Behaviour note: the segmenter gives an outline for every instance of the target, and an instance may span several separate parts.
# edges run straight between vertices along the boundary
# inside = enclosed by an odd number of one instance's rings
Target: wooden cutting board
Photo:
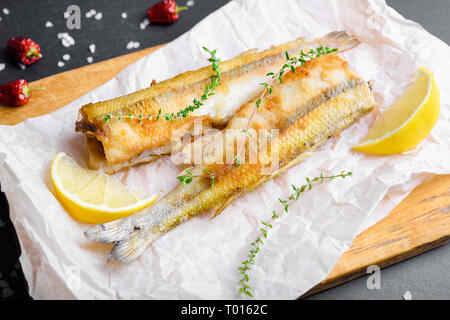
[[[381,268],[398,262],[444,244],[450,240],[450,175],[437,176],[430,181],[419,186],[406,197],[386,218],[357,236],[351,247],[339,260],[327,278],[304,295],[305,296],[324,290],[365,274],[368,266],[377,265]],[[112,78],[124,68],[144,56],[158,49],[161,45],[59,74],[30,83],[32,87],[47,87],[46,91],[40,91],[33,93],[33,98],[27,105],[20,107],[9,107],[0,105],[0,124],[13,125],[26,119],[50,113],[78,98]]]

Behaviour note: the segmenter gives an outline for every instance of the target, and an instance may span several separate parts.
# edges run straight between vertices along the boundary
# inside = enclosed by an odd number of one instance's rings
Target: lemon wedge
[[[366,137],[357,145],[353,147],[353,149],[373,154],[383,155],[387,155],[399,153],[410,150],[416,147],[430,132],[439,118],[440,110],[440,95],[438,87],[431,72],[425,68],[419,67],[417,76],[414,81],[389,109],[384,112],[381,117],[377,119]]]
[[[53,160],[51,166],[51,179],[57,197],[68,213],[76,220],[82,222],[95,224],[108,222],[125,217],[148,206],[156,200],[159,194],[150,196],[143,199],[128,190],[126,186],[117,181],[112,177],[98,172],[81,168],[72,158],[61,152],[56,155]]]

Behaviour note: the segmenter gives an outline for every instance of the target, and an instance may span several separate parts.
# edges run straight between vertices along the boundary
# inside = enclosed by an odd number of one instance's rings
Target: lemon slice
[[[387,155],[399,153],[410,150],[416,147],[430,132],[439,118],[440,110],[440,96],[438,87],[431,72],[421,66],[418,70],[418,74],[413,83],[398,99],[389,109],[385,111],[379,119],[377,119],[366,137],[362,140],[360,144],[353,147],[356,150],[379,155]]]
[[[81,222],[97,224],[111,221],[122,218],[142,209],[155,201],[159,194],[148,197],[143,199],[128,190],[127,187],[109,176],[98,172],[81,168],[72,158],[61,152],[54,157],[51,167],[51,178],[57,198],[72,217]]]

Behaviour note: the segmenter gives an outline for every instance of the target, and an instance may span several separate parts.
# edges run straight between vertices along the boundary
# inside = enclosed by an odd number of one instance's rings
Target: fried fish
[[[203,106],[183,118],[176,121],[156,120],[156,116],[161,110],[162,114],[176,112],[188,105],[203,94],[205,87],[211,83],[211,67],[205,67],[195,71],[189,71],[131,94],[106,101],[84,105],[79,111],[76,130],[83,133],[90,154],[89,165],[92,169],[103,168],[106,173],[111,173],[140,163],[152,161],[165,154],[169,154],[175,149],[180,147],[175,141],[187,131],[191,133],[195,122],[201,120],[206,129],[210,127],[223,128],[232,116],[242,105],[261,93],[262,89],[260,83],[266,81],[266,73],[278,70],[286,62],[285,51],[294,56],[302,50],[306,51],[321,45],[344,50],[354,47],[359,43],[355,38],[342,31],[333,32],[312,41],[302,38],[259,52],[252,50],[245,52],[230,60],[220,63],[221,83],[216,89],[216,93],[205,101]],[[109,121],[104,121],[106,115],[113,115]],[[144,116],[143,120],[138,119],[140,115]],[[150,120],[148,115],[154,115]],[[127,115],[132,115],[131,120]]]
[[[217,216],[231,201],[255,188],[303,160],[315,149],[331,136],[335,135],[371,111],[376,103],[367,83],[350,69],[346,61],[335,53],[311,60],[297,69],[284,75],[282,84],[278,83],[274,85],[272,94],[265,98],[254,114],[255,99],[246,103],[233,115],[226,128],[220,132],[224,135],[227,129],[236,129],[240,132],[250,124],[250,128],[256,132],[267,130],[276,134],[269,135],[268,149],[258,150],[256,163],[242,163],[238,165],[231,165],[225,163],[198,164],[189,170],[193,173],[209,171],[216,173],[214,183],[211,187],[211,176],[194,177],[191,183],[184,185],[180,183],[175,189],[153,205],[137,213],[123,219],[95,226],[84,233],[91,240],[115,244],[108,258],[115,259],[125,264],[137,258],[150,244],[182,222],[209,209],[213,209]],[[248,155],[250,148],[246,148],[242,155]],[[251,143],[249,138],[245,144]]]

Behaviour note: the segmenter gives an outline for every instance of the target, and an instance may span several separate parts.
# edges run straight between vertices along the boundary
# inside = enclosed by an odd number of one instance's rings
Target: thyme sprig
[[[285,52],[286,60],[287,61],[277,73],[270,72],[265,75],[269,77],[273,80],[277,79],[282,85],[282,78],[286,71],[290,69],[294,74],[296,71],[296,67],[301,67],[307,62],[311,60],[319,57],[325,55],[338,51],[337,47],[332,49],[328,47],[321,46],[315,49],[311,49],[305,53],[302,49],[298,57],[290,57],[288,50]],[[262,99],[266,94],[271,95],[273,89],[271,85],[265,82],[266,83],[260,83],[265,89],[262,95],[256,102],[256,106],[259,107],[262,101]]]
[[[297,201],[302,193],[307,190],[310,190],[314,184],[320,184],[326,181],[331,181],[337,178],[345,179],[347,177],[352,176],[352,171],[347,172],[343,171],[339,174],[327,176],[321,175],[312,179],[306,178],[306,183],[300,187],[296,187],[295,185],[291,185],[293,191],[287,199],[277,199],[281,204],[283,209],[277,213],[274,209],[270,221],[261,221],[262,226],[259,230],[259,232],[254,242],[251,243],[251,248],[247,256],[248,258],[242,262],[242,264],[238,269],[242,277],[239,281],[239,288],[238,293],[247,295],[253,297],[249,283],[250,279],[248,273],[249,270],[251,270],[250,265],[254,265],[256,256],[260,251],[261,245],[265,244],[262,239],[267,237],[268,231],[273,228],[273,223],[283,215],[281,214],[287,214],[289,210],[289,205],[293,202]]]
[[[285,51],[286,62],[277,73],[271,72],[267,73],[266,76],[271,78],[272,82],[277,79],[282,86],[282,78],[285,73],[290,70],[294,73],[296,72],[296,67],[301,67],[307,62],[318,57],[332,53],[337,52],[337,48],[332,49],[326,46],[322,46],[305,52],[301,50],[298,57],[290,57],[289,52]],[[272,86],[269,82],[264,82],[259,84],[265,88],[255,103],[255,107],[251,113],[246,127],[240,132],[252,138],[253,136],[249,131],[254,115],[265,97],[271,95],[273,90]],[[194,177],[210,177],[213,186],[214,180],[219,174],[219,173],[206,173],[202,175],[184,175],[176,177],[183,183],[183,186],[191,182]],[[234,162],[221,169],[220,172],[224,171],[231,166],[240,166],[242,162],[238,155],[240,154],[244,146],[245,140],[240,145],[237,154],[233,155]]]
[[[332,49],[328,47],[321,46],[315,49],[310,49],[309,51],[305,52],[301,50],[298,57],[290,57],[288,50],[285,52],[286,62],[277,73],[271,72],[267,73],[266,76],[271,78],[272,82],[277,79],[282,86],[283,82],[283,76],[286,72],[290,70],[295,73],[297,67],[302,67],[305,63],[318,57],[339,51],[336,47]],[[273,88],[271,84],[267,82],[264,82],[259,84],[265,88],[255,103],[255,107],[252,111],[247,126],[245,130],[249,130],[251,124],[255,113],[260,106],[264,98],[272,94]]]
[[[141,124],[144,119],[152,120],[155,116],[155,120],[158,121],[161,117],[168,121],[172,121],[187,117],[189,113],[194,111],[200,108],[208,98],[216,93],[216,87],[221,84],[220,59],[216,55],[216,50],[211,50],[204,46],[203,49],[210,54],[210,58],[207,59],[212,65],[212,72],[210,76],[211,82],[210,84],[206,86],[204,92],[200,98],[194,98],[192,104],[182,109],[177,112],[163,114],[161,109],[159,109],[158,113],[154,115],[151,114],[145,115],[141,113],[138,115],[129,114],[124,116],[119,111],[119,115],[115,116],[115,115],[109,113],[104,115],[103,119],[105,123],[114,118],[121,120],[122,118],[133,119],[138,119]]]
[[[213,187],[214,186],[216,174],[209,171],[205,169],[204,171],[203,169],[204,174],[196,175],[195,175],[187,169],[184,169],[184,171],[188,174],[186,175],[182,175],[177,177],[177,178],[183,185],[183,187],[192,182],[193,178],[200,177],[209,177],[211,180],[211,187]]]

